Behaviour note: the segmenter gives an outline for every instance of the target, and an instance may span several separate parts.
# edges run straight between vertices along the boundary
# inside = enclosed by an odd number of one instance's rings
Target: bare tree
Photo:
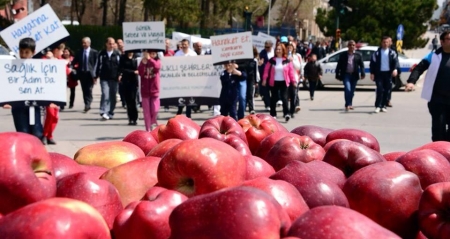
[[[81,26],[82,24],[83,17],[86,11],[86,8],[89,3],[92,3],[92,0],[72,0],[72,10],[75,14],[78,22]],[[71,19],[72,17],[72,12],[71,14]]]

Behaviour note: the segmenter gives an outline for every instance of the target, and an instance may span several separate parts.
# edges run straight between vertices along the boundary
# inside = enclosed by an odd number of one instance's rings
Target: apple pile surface
[[[312,125],[303,125],[289,131],[272,117],[262,114],[248,116],[238,121],[226,116],[212,117],[199,126],[190,119],[180,115],[170,119],[150,132],[139,130],[131,132],[120,141],[95,143],[79,149],[73,157],[48,151],[36,137],[27,134],[11,132],[0,133],[2,152],[0,157],[0,239],[50,238],[97,239],[232,239],[364,239],[369,238],[450,239],[450,142],[432,142],[406,152],[388,152],[382,155],[379,143],[371,133],[356,129],[330,129]]]

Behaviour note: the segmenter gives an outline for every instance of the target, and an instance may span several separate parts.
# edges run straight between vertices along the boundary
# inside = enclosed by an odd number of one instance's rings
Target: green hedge
[[[90,37],[92,42],[91,47],[95,49],[100,50],[104,48],[107,37],[112,37],[116,39],[123,38],[122,30],[122,26],[103,26],[85,25],[79,26],[65,25],[66,28],[70,34],[70,38],[66,45],[75,51],[81,48],[81,39],[86,36]],[[166,37],[171,38],[172,32],[177,31],[189,34],[199,34],[203,37],[209,38],[209,36],[214,35],[214,31],[212,29],[208,29],[190,28],[186,29],[176,28],[166,28]]]

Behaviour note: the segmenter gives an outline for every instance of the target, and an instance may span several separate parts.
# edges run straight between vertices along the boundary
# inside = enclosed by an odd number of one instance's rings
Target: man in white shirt
[[[191,49],[189,47],[190,43],[189,40],[185,39],[184,38],[181,42],[181,48],[180,50],[176,52],[174,56],[197,56],[197,53]]]

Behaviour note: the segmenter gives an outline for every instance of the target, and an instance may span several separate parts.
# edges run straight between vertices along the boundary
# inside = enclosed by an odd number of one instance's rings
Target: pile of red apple
[[[358,239],[411,238],[450,239],[450,142],[433,142],[408,152],[394,152],[382,155],[377,139],[368,132],[355,129],[342,129],[334,130],[308,125],[298,127],[290,132],[273,118],[263,114],[256,114],[237,121],[230,117],[218,116],[207,120],[200,126],[184,116],[177,116],[150,132],[140,130],[132,132],[121,141],[97,143],[83,147],[72,158],[58,153],[49,153],[39,140],[33,136],[21,133],[0,133],[0,239],[52,239],[56,238],[73,239],[95,238],[136,239],[289,239]]]

